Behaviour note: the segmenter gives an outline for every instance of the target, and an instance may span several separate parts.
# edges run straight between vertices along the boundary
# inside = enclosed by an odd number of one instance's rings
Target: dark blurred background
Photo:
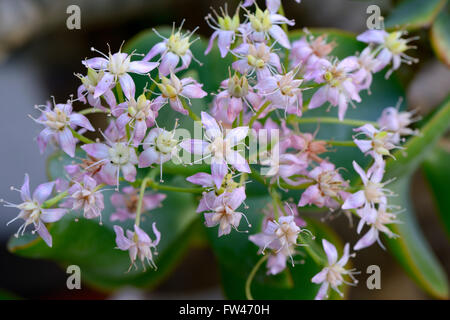
[[[198,33],[209,37],[211,31],[204,22],[204,16],[210,12],[210,7],[219,8],[226,1],[198,0],[21,0],[0,0],[0,160],[0,196],[14,202],[19,202],[18,194],[9,190],[10,186],[21,186],[24,171],[30,174],[32,187],[45,181],[45,155],[41,157],[34,139],[40,129],[27,115],[37,116],[34,104],[44,104],[52,94],[59,101],[65,101],[71,94],[75,94],[80,81],[72,74],[85,71],[80,62],[83,58],[92,56],[90,46],[106,52],[108,42],[114,52],[125,41],[144,29],[162,25],[171,25],[174,21],[178,24],[186,17],[185,28],[192,29],[199,25]],[[5,290],[20,297],[45,299],[50,298],[70,299],[79,298],[172,298],[213,299],[222,298],[216,264],[209,248],[200,247],[192,248],[176,271],[152,293],[139,291],[131,288],[125,289],[108,296],[90,289],[83,284],[83,290],[66,290],[66,274],[60,267],[50,262],[26,259],[11,255],[5,248],[7,240],[15,232],[15,226],[6,227],[5,224],[17,214],[15,209],[0,207],[0,290]],[[287,17],[296,19],[296,28],[311,27],[333,27],[355,32],[365,31],[366,9],[369,4],[378,4],[384,13],[389,12],[395,1],[385,0],[360,1],[342,0],[303,0],[299,6],[294,0],[283,0]],[[433,57],[426,32],[419,32],[421,39],[418,45],[421,62],[401,76],[407,89],[407,97],[410,109],[418,109],[421,114],[426,114],[446,96],[450,88],[450,71]],[[378,264],[382,271],[382,290],[369,290],[363,284],[351,290],[349,298],[362,299],[427,299],[390,256],[375,244],[369,249],[363,250],[355,261],[355,267],[364,272],[370,264]],[[450,248],[448,240],[437,220],[429,192],[419,171],[414,178],[412,192],[420,224],[433,249],[449,274],[450,266]],[[81,8],[81,30],[68,30],[66,26],[67,7],[74,4]],[[350,229],[346,218],[342,215],[331,222],[346,241],[356,242],[354,229]],[[231,12],[239,2],[230,0],[228,4]]]

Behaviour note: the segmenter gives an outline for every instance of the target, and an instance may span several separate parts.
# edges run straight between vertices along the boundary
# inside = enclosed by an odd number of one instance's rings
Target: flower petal
[[[154,147],[149,147],[140,154],[139,159],[139,168],[145,168],[150,166],[155,163],[159,163],[160,154],[156,151]]]
[[[128,73],[124,73],[126,74],[122,74],[119,78],[119,81],[123,92],[127,99],[130,100],[130,99],[135,97],[135,85],[133,80],[129,74]]]
[[[150,60],[157,55],[160,54],[165,51],[167,47],[165,42],[159,42],[151,48],[151,49],[143,59],[143,61],[148,61]]]
[[[361,190],[351,195],[347,198],[342,206],[343,211],[344,210],[351,209],[355,209],[363,206],[366,201],[365,195],[363,190]]]
[[[336,263],[338,255],[335,246],[329,242],[325,239],[322,239],[322,242],[324,250],[327,256],[328,262],[328,263],[330,266]]]
[[[160,64],[156,62],[138,61],[134,61],[129,64],[129,66],[128,71],[133,73],[144,74],[148,73],[154,69]]]
[[[108,65],[108,60],[102,57],[96,57],[94,58],[93,58],[82,61],[82,64],[86,66],[87,68],[96,69],[106,69]]]
[[[216,120],[207,113],[202,111],[201,113],[201,117],[202,123],[205,128],[206,132],[206,135],[212,140],[222,135],[222,132]]]
[[[55,184],[54,180],[53,182],[49,182],[41,184],[36,188],[33,194],[33,200],[37,201],[41,205],[51,194],[53,190]]]
[[[269,34],[282,46],[288,49],[292,48],[291,47],[291,45],[287,36],[283,29],[280,26],[276,25],[272,25],[272,26],[269,31]]]
[[[159,72],[160,72],[162,76],[166,76],[170,74],[170,73],[174,71],[180,59],[178,55],[176,55],[171,52],[167,52],[163,57],[161,63],[159,67]]]
[[[21,188],[21,197],[23,201],[26,201],[31,200],[30,190],[29,183],[29,175],[27,174],[25,174],[24,182]]]
[[[97,98],[104,94],[105,92],[113,87],[115,83],[115,76],[110,73],[105,73],[97,85],[94,92],[94,98]]]
[[[125,237],[122,227],[115,225],[113,227],[116,234],[116,238],[115,240],[117,245],[120,250],[127,250],[132,246],[134,245],[134,242],[129,239]]]
[[[43,209],[41,214],[40,217],[41,220],[46,223],[50,223],[55,222],[59,220],[67,213],[67,209],[55,208],[51,209]]]
[[[37,226],[37,231],[40,236],[45,242],[49,247],[52,247],[52,237],[49,232],[45,225],[45,224],[40,221],[38,227]]]
[[[312,97],[310,102],[308,106],[308,109],[313,109],[321,106],[327,101],[328,97],[328,86],[323,86],[316,91]]]
[[[221,186],[223,180],[228,171],[228,167],[224,160],[217,160],[213,158],[211,164],[211,171],[213,180],[218,190]]]
[[[242,157],[238,151],[236,151],[232,150],[227,153],[226,158],[227,163],[231,164],[235,169],[241,172],[251,173],[250,168],[247,162],[243,156]]]
[[[226,132],[226,139],[230,144],[230,146],[234,146],[238,144],[241,141],[248,135],[249,127],[245,126],[240,127],[234,128]]]
[[[126,165],[121,166],[122,173],[125,180],[130,182],[134,182],[136,177],[137,172],[136,168],[133,164],[129,163],[125,164]]]
[[[70,116],[70,123],[84,128],[90,131],[95,131],[95,130],[87,118],[83,115],[76,113],[72,113]]]
[[[106,145],[102,143],[93,143],[89,144],[85,144],[80,147],[89,155],[95,158],[100,159],[104,159],[108,158],[109,154],[108,153],[109,147]]]
[[[200,185],[203,187],[211,187],[213,186],[213,182],[212,177],[210,174],[203,172],[199,172],[187,178],[186,179],[186,180],[194,184]]]
[[[354,250],[360,250],[364,248],[366,248],[372,245],[378,239],[379,233],[377,229],[372,227],[355,245],[354,248]]]
[[[185,139],[187,140],[183,140],[180,144],[180,147],[185,150],[192,154],[202,155],[206,153],[207,148],[209,145],[209,143],[205,141],[197,139]]]
[[[70,157],[74,157],[75,153],[76,144],[76,140],[73,136],[72,132],[71,131],[67,126],[66,128],[58,133],[58,136],[59,144],[63,151],[69,155]]]

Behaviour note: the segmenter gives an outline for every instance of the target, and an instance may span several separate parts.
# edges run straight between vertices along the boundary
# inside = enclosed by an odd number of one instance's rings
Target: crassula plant
[[[34,121],[43,128],[36,140],[41,152],[50,146],[60,149],[48,160],[49,182],[37,186],[31,194],[28,174],[19,191],[23,202],[14,205],[4,200],[5,205],[18,208],[18,215],[10,223],[19,229],[9,244],[10,249],[24,256],[50,258],[62,263],[79,265],[86,283],[106,290],[128,285],[151,288],[170,272],[191,243],[207,241],[216,255],[226,296],[232,298],[343,298],[349,285],[357,285],[359,271],[352,268],[352,260],[358,258],[358,252],[370,246],[388,247],[417,281],[434,296],[444,297],[448,293],[445,276],[426,246],[415,224],[408,198],[408,187],[410,176],[434,141],[446,131],[450,112],[448,101],[418,129],[414,127],[419,118],[402,106],[403,90],[393,72],[403,65],[416,62],[411,38],[402,30],[368,30],[358,35],[331,30],[288,31],[296,22],[284,16],[280,1],[267,0],[266,8],[258,7],[254,1],[244,1],[233,14],[221,9],[206,16],[206,22],[214,29],[209,42],[180,27],[145,31],[114,53],[92,49],[93,57],[80,61],[86,67],[76,97],[57,103],[53,101],[37,108],[41,113]],[[356,243],[344,243],[326,224],[329,218],[338,217],[355,221]],[[105,128],[95,127],[88,117],[92,113],[104,114],[109,125]],[[88,131],[97,133],[97,138],[87,138]],[[320,212],[328,212],[324,220]]]

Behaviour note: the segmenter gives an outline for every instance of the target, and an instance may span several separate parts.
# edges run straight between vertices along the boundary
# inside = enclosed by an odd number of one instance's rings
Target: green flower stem
[[[273,212],[274,210],[274,216],[275,220],[278,220],[279,216],[279,208],[281,208],[280,204],[280,200],[279,195],[274,189],[275,188],[271,188],[270,193],[272,200]]]
[[[248,125],[251,129],[253,124],[258,118],[271,103],[272,102],[268,101],[256,112],[256,114],[252,116]]]
[[[202,188],[188,188],[172,186],[159,184],[151,180],[148,182],[148,186],[153,189],[158,190],[172,191],[176,192],[193,193],[197,193],[201,194],[206,189]]]
[[[334,146],[354,147],[358,147],[357,146],[354,142],[350,140],[351,141],[339,141],[329,140],[328,139],[327,144]]]
[[[291,185],[284,183],[280,183],[280,186],[285,189],[294,190],[302,190],[307,188],[315,183],[316,182],[308,182],[306,183],[305,183],[297,185]]]
[[[243,186],[245,183],[247,179],[248,175],[247,173],[242,173],[240,177],[240,186]]]
[[[142,180],[142,181],[140,189],[139,197],[137,205],[136,213],[135,224],[137,226],[139,226],[141,218],[140,220],[141,215],[143,199],[146,187],[147,187],[147,185],[151,180],[151,179],[147,177]]]
[[[375,127],[378,127],[378,124],[376,122],[370,121],[350,119],[345,119],[341,121],[337,118],[329,117],[303,117],[289,116],[288,118],[288,122],[294,123],[311,123],[315,124],[319,123],[338,124],[351,126],[358,127],[362,126],[366,124],[371,124]]]
[[[83,110],[78,113],[84,115],[90,114],[97,113],[108,113],[108,111],[102,110],[98,108],[87,108]]]
[[[312,182],[304,183],[296,186],[287,184],[282,182],[280,185],[283,189],[296,190],[300,190],[305,189],[314,183]],[[264,185],[269,186],[270,184],[264,178],[264,177],[254,170],[253,169],[249,176],[254,180],[255,180]]]
[[[86,144],[89,144],[94,143],[96,142],[80,134],[74,130],[75,129],[70,128],[71,132],[72,132],[73,136],[82,142]]]
[[[42,204],[42,208],[47,209],[52,207],[59,203],[62,200],[67,196],[68,196],[68,191],[64,191],[49,199]],[[104,187],[106,185],[102,184],[99,184],[94,190],[94,192]]]
[[[256,273],[260,267],[269,257],[269,255],[265,255],[260,258],[260,259],[255,265],[251,271],[246,281],[245,288],[246,298],[249,300],[254,300],[251,293],[251,284],[253,280]]]
[[[50,199],[49,199],[42,204],[42,208],[47,209],[52,207],[58,203],[68,195],[68,191],[63,191],[65,192],[60,193],[54,197]]]
[[[119,103],[123,103],[124,102],[124,98],[122,89],[120,83],[121,82],[117,82],[115,88],[118,97]]]
[[[189,117],[190,117],[195,121],[201,121],[201,120],[192,110],[184,98],[180,98],[181,103],[182,101],[183,108],[189,112]]]
[[[199,164],[191,165],[187,166],[179,164],[179,165],[175,164],[171,161],[164,163],[164,172],[169,174],[185,176],[190,176],[196,173],[201,172],[206,172],[210,170],[210,166],[206,164]]]

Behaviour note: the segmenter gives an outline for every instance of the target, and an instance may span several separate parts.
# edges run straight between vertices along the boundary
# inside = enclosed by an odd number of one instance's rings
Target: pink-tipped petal
[[[218,190],[221,187],[223,179],[224,178],[228,171],[228,167],[224,160],[215,160],[213,157],[211,164],[211,171],[213,180]]]
[[[159,244],[161,238],[161,234],[157,228],[156,229],[156,224],[154,221],[152,224],[152,228],[154,235],[155,233],[156,238],[154,242],[153,241],[153,245],[155,245],[155,246]]]
[[[370,230],[355,244],[354,249],[355,250],[362,250],[360,249],[366,248],[370,246],[377,241],[378,237],[378,230],[375,228],[370,228]]]
[[[122,227],[115,225],[113,227],[116,234],[116,238],[115,240],[117,245],[120,250],[127,250],[132,246],[134,245],[134,242],[129,239],[125,237]]]
[[[209,53],[211,50],[212,49],[215,38],[218,36],[220,31],[216,30],[217,31],[214,31],[210,38],[210,41],[209,39],[208,45],[204,53],[205,55],[209,54]],[[220,47],[219,48],[220,50]]]
[[[272,25],[272,26],[269,31],[269,34],[281,45],[286,48],[289,49],[291,48],[291,45],[287,36],[283,29],[280,26],[276,25]]]
[[[329,287],[329,283],[327,282],[323,282],[315,298],[315,300],[322,300],[327,297],[327,292]]]
[[[70,129],[66,127],[66,128],[58,133],[58,136],[59,144],[62,150],[67,153],[70,157],[74,157],[75,153],[76,143],[76,139],[74,138],[72,133]]]
[[[40,222],[39,221],[39,225],[37,227],[37,231],[39,235],[49,247],[52,247],[52,237],[49,232],[47,228],[44,223]]]
[[[313,109],[321,106],[327,101],[328,97],[328,88],[327,86],[323,86],[316,91],[312,97],[310,102],[308,106],[308,109]]]
[[[227,54],[230,48],[231,43],[233,42],[234,32],[235,31],[224,31],[222,29],[219,33],[218,38],[218,47],[222,58],[224,58]]]
[[[187,181],[192,183],[195,184],[200,185],[203,187],[211,187],[213,186],[213,182],[212,177],[210,174],[204,172],[200,172],[186,178]]]
[[[379,44],[384,42],[385,36],[387,35],[386,31],[382,30],[368,30],[362,33],[363,34],[358,35],[356,39],[359,41],[367,43],[375,43]]]
[[[94,92],[94,98],[98,98],[105,93],[105,92],[113,87],[115,83],[115,78],[113,77],[115,76],[110,73],[105,73],[97,85]]]
[[[241,172],[251,173],[250,168],[245,158],[237,151],[231,151],[227,154],[226,159],[227,163],[231,164],[235,169]]]
[[[363,206],[366,201],[365,195],[363,190],[361,190],[351,195],[347,198],[342,206],[343,211],[344,210],[351,209],[355,209]]]
[[[174,71],[180,59],[179,56],[171,52],[167,52],[162,59],[161,63],[159,67],[159,71],[162,76],[166,76],[170,74],[170,73]]]
[[[163,53],[166,49],[167,48],[165,42],[160,42],[152,47],[152,48],[143,59],[143,61],[148,61],[150,60],[157,55]]]
[[[119,78],[119,81],[123,92],[127,99],[130,100],[130,99],[135,97],[135,85],[133,80],[131,76],[127,73],[124,73],[126,74],[122,74]]]
[[[247,126],[244,126],[240,127],[234,128],[226,132],[226,139],[230,144],[230,146],[234,146],[236,145],[245,138],[248,134],[249,129]]]
[[[182,94],[183,95],[189,98],[202,98],[206,96],[207,94],[206,92],[202,90],[201,85],[196,83],[197,84],[190,84],[183,87]]]
[[[330,265],[332,265],[336,263],[338,255],[335,246],[329,242],[325,239],[322,239],[322,242],[324,250],[327,256],[329,266]]]
[[[240,187],[233,190],[233,191],[229,196],[228,205],[229,205],[231,209],[236,210],[242,203],[246,198],[245,189],[245,187]]]
[[[24,182],[21,188],[21,197],[23,201],[26,201],[31,200],[31,197],[29,183],[29,176],[26,172],[24,179]]]
[[[76,126],[82,127],[90,131],[95,131],[95,130],[87,118],[83,115],[76,113],[72,113],[70,116],[70,123],[73,124],[78,125]]]
[[[145,168],[150,166],[155,163],[159,163],[159,154],[155,149],[154,147],[149,147],[140,154],[139,159],[139,168]]]
[[[102,143],[92,143],[90,144],[86,144],[81,146],[82,149],[89,155],[95,158],[99,159],[103,159],[108,158],[108,150],[109,150],[108,146]]]
[[[53,190],[55,183],[56,182],[49,182],[41,184],[40,184],[35,190],[32,198],[40,204],[42,204],[51,194]]]
[[[129,66],[128,71],[133,73],[144,74],[148,73],[154,69],[158,66],[158,63],[156,62],[138,61],[134,61],[129,64]]]
[[[67,213],[67,209],[55,208],[51,209],[43,209],[41,214],[40,217],[41,220],[46,223],[50,223],[55,222],[59,220]]]
[[[206,131],[206,135],[212,140],[222,135],[222,132],[216,120],[207,113],[202,111],[201,113],[201,117],[202,123]]]
[[[94,69],[103,69],[107,68],[108,64],[108,60],[102,57],[95,57],[97,58],[93,58],[82,61],[82,64],[89,68]]]
[[[122,166],[121,167],[122,172],[125,180],[130,182],[134,182],[136,177],[137,171],[135,165],[131,164],[132,163],[128,163]]]

